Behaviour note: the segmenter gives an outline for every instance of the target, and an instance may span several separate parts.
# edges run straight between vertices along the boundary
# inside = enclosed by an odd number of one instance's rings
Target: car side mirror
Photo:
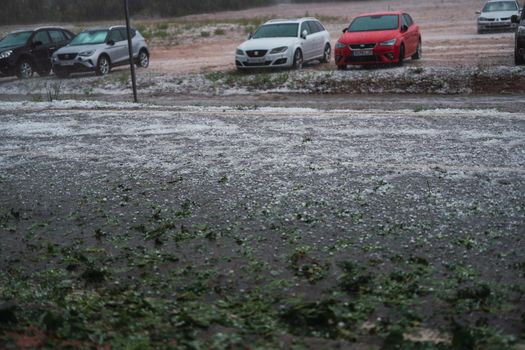
[[[341,31],[344,33],[346,33],[348,30],[348,28],[345,28]]]
[[[481,15],[481,11],[476,11],[477,16],[478,15]]]
[[[107,44],[111,46],[114,46],[115,44],[116,43],[112,40],[108,40]]]
[[[41,46],[44,44],[40,41],[36,41],[34,42],[33,42],[32,46],[35,47]]]
[[[248,35],[248,38],[246,39],[251,40],[253,36],[253,33],[250,32]]]
[[[302,39],[306,39],[308,35],[308,31],[307,30],[303,30],[302,34],[301,32],[301,37]]]
[[[519,15],[515,15],[511,16],[511,22],[514,23],[518,23],[520,22],[518,16]]]
[[[401,32],[404,33],[408,31],[408,26],[405,24],[404,23],[401,27]]]

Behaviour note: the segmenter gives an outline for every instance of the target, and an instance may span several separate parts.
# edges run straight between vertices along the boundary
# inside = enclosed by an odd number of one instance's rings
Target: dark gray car
[[[98,75],[105,75],[109,73],[112,67],[129,63],[129,53],[126,27],[122,26],[116,26],[108,28],[99,28],[86,30],[80,33],[66,46],[54,53],[52,60],[53,62],[53,70],[58,77],[67,77],[71,72],[93,71]],[[145,68],[149,66],[149,52],[148,47],[144,38],[137,30],[131,29],[133,59],[138,67]]]

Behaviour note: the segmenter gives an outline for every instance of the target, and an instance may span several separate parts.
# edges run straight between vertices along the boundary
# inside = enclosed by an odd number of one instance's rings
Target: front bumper
[[[73,71],[95,71],[97,63],[97,59],[95,55],[86,57],[82,56],[76,56],[72,59],[61,59],[55,55],[53,58],[53,68],[55,69]]]
[[[269,54],[269,53],[262,57],[250,57],[246,55],[236,55],[235,58],[236,67],[240,69],[272,68],[283,67],[291,67],[293,64],[293,60],[289,56],[289,50],[283,53],[273,54]]]
[[[376,45],[374,48],[366,50],[352,50],[348,44],[343,48],[335,48],[335,62],[337,66],[348,65],[361,65],[380,64],[399,63],[399,46],[396,45],[392,46],[382,46]],[[372,54],[365,54],[369,52]]]
[[[514,23],[513,23],[509,20],[510,21],[478,21],[478,29],[483,30],[507,30],[516,29],[518,24]]]

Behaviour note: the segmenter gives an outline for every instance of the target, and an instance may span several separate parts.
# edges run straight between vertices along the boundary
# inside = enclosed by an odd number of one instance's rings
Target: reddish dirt
[[[341,33],[341,29],[347,26],[352,17],[360,13],[387,10],[406,10],[420,26],[423,35],[424,55],[422,60],[413,64],[426,67],[438,66],[447,67],[513,65],[513,33],[507,32],[478,35],[476,29],[476,11],[482,8],[485,0],[461,0],[457,1],[447,0],[429,1],[409,0],[382,1],[356,1],[341,3],[284,4],[261,8],[184,17],[184,20],[195,21],[211,20],[219,22],[236,18],[282,18],[299,17],[307,15],[328,19],[324,21],[332,36],[333,45]],[[182,73],[199,72],[205,70],[225,70],[234,68],[233,59],[234,50],[245,38],[246,34],[242,30],[230,31],[224,36],[213,36],[209,38],[202,38],[198,28],[194,37],[184,39],[176,46],[153,46],[151,70],[162,73]],[[325,65],[314,65],[311,69],[333,69],[333,63]]]

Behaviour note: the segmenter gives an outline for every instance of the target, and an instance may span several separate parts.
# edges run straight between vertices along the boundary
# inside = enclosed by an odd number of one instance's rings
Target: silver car
[[[86,30],[80,33],[66,46],[55,52],[52,57],[53,70],[58,77],[63,78],[74,72],[94,71],[98,75],[105,75],[109,73],[114,66],[129,64],[129,55],[126,26],[116,26],[108,28],[101,28]],[[132,38],[133,58],[138,67],[145,68],[149,66],[149,60],[150,54],[144,38],[137,30],[132,29],[131,34]]]
[[[478,29],[478,34],[481,34],[489,30],[515,30],[518,24],[512,23],[511,18],[514,15],[519,15],[520,11],[519,4],[514,0],[489,0],[481,11],[475,12],[479,15],[477,23]]]

